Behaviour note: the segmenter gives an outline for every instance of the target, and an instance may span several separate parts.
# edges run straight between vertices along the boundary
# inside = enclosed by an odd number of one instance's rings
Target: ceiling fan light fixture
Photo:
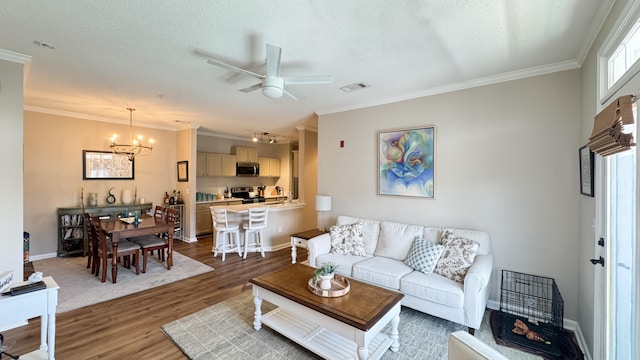
[[[263,79],[262,88],[262,93],[266,96],[270,98],[279,98],[283,96],[284,90],[283,92],[284,86],[284,80],[281,78],[271,76],[267,76]]]

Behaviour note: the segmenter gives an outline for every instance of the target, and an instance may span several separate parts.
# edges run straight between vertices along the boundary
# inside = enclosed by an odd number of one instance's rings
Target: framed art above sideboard
[[[83,150],[83,180],[134,180],[134,163],[135,159],[130,161],[126,154],[118,154],[108,151],[101,151]]]

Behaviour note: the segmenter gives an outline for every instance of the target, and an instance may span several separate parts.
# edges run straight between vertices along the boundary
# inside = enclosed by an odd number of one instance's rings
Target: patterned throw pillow
[[[448,231],[444,231],[442,235],[442,245],[445,247],[443,253],[438,261],[434,270],[435,273],[455,281],[461,284],[464,284],[464,279],[468,270],[472,265],[480,245],[476,241],[455,235]]]
[[[366,255],[362,230],[362,223],[356,221],[356,223],[345,225],[335,225],[330,228],[331,248],[331,253],[342,255],[353,255],[365,257]]]
[[[419,237],[414,240],[410,253],[405,260],[405,264],[416,270],[426,274],[431,274],[444,249],[444,246],[433,243],[423,238]]]

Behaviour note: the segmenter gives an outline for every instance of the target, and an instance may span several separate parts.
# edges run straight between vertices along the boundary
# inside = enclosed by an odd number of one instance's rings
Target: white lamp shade
[[[315,200],[315,207],[317,211],[330,211],[331,209],[332,198],[330,196],[322,195],[316,195]]]

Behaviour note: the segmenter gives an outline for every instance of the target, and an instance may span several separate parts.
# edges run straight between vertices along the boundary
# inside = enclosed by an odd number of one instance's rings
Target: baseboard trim
[[[29,260],[32,261],[43,260],[45,259],[57,257],[57,253],[54,252],[54,253],[43,254],[39,255],[30,255],[30,256]]]
[[[177,240],[180,240],[184,242],[189,243],[198,242],[198,241],[197,237],[187,238],[189,237],[182,237]]]
[[[593,360],[589,352],[585,339],[578,322],[570,319],[564,318],[563,323],[565,329],[573,331],[576,337],[579,346],[584,355],[585,360]],[[488,300],[487,304],[487,308],[494,310],[499,310],[500,306],[499,302],[494,300]]]
[[[592,360],[591,356],[584,337],[578,322],[564,318],[564,328],[573,331],[576,337],[576,339],[580,348],[583,353],[586,360]]]

